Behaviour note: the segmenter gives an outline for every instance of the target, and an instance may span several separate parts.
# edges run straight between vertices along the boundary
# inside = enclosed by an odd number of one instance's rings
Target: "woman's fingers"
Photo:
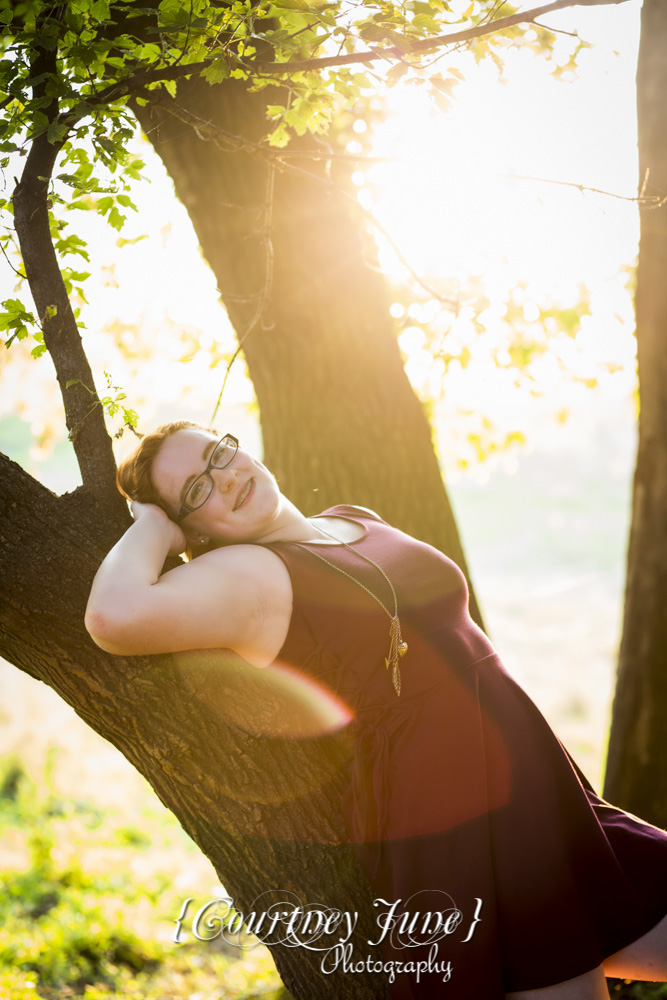
[[[166,519],[166,514],[157,505],[148,503],[140,502],[136,500],[132,501],[130,506],[132,515],[135,521],[141,517],[152,512],[157,512],[157,516],[164,516]]]
[[[182,529],[173,521],[169,517],[163,509],[155,504],[131,501],[131,512],[135,522],[142,520],[153,521],[159,524],[168,536],[168,552],[170,556],[178,555],[186,549],[187,541]]]

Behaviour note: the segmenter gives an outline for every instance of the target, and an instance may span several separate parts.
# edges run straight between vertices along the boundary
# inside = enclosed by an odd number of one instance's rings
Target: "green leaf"
[[[133,245],[145,239],[149,238],[147,234],[143,234],[133,238],[127,238],[119,237],[116,241],[116,245],[120,248],[129,245]]]
[[[449,97],[458,84],[458,80],[451,77],[444,80],[440,74],[433,74],[429,79],[432,86],[436,87],[440,93],[444,94]]]
[[[5,311],[0,313],[0,330],[5,330],[10,334],[4,344],[8,348],[14,340],[24,340],[30,333],[29,327],[38,327],[34,315],[26,309],[21,301],[17,299],[7,299],[0,304]]]
[[[335,28],[338,22],[336,21],[335,14],[331,10],[327,9],[318,13],[318,20],[330,26]]]
[[[277,7],[280,9],[294,10],[304,12],[309,12],[311,9],[311,5],[305,0],[272,0],[272,6]]]
[[[230,71],[229,66],[224,56],[216,56],[210,65],[204,69],[202,76],[211,86],[221,82],[229,76]]]
[[[104,21],[110,19],[110,13],[109,4],[104,0],[95,0],[92,6],[91,11],[92,16],[99,21]]]
[[[53,122],[49,125],[47,132],[47,138],[50,144],[56,144],[62,141],[68,133],[69,127],[66,125]]]
[[[58,238],[54,240],[55,249],[60,256],[65,256],[71,254],[75,254],[80,256],[87,261],[90,259],[87,250],[84,248],[87,246],[86,242],[75,234],[72,234],[64,238]]]
[[[158,7],[160,22],[164,25],[172,26],[175,25],[187,25],[189,21],[189,9],[188,4],[181,2],[181,0],[161,0]]]
[[[393,66],[388,72],[386,77],[386,81],[389,86],[392,86],[408,72],[409,66],[404,62],[400,62]]]
[[[390,33],[387,29],[383,28],[379,25],[372,23],[367,23],[361,27],[359,34],[364,41],[375,42],[380,42],[385,41]]]
[[[122,215],[114,205],[108,213],[108,222],[113,228],[119,231],[121,230],[126,220],[126,216]]]
[[[412,25],[419,30],[429,34],[438,34],[442,29],[441,25],[434,17],[424,14],[417,14],[412,20]]]
[[[289,140],[289,136],[285,122],[282,122],[269,134],[268,139],[269,145],[273,147],[282,148],[288,144]]]
[[[285,122],[293,128],[297,134],[301,136],[304,135],[308,128],[308,120],[304,118],[294,109],[290,109],[285,116]]]
[[[436,90],[431,90],[430,95],[442,112],[448,113],[450,111],[452,104],[451,100],[447,95]]]
[[[90,276],[90,272],[79,272],[69,268],[65,268],[63,271],[63,276],[66,281],[73,282],[83,282]]]

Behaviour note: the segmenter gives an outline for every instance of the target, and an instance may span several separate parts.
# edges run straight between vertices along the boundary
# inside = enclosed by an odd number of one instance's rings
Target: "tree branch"
[[[115,488],[115,461],[101,406],[95,391],[93,376],[84,350],[60,269],[51,235],[49,222],[48,189],[56,160],[65,140],[49,142],[47,130],[33,139],[23,172],[13,194],[15,225],[27,277],[44,337],[44,342],[53,360],[63,400],[69,436],[73,443],[84,485],[97,488],[101,503],[115,507],[124,502]],[[42,80],[33,89],[35,98],[44,97],[47,78],[57,72],[56,50],[39,49],[31,67],[31,76]],[[58,118],[58,101],[54,98],[44,110],[50,123]]]
[[[575,182],[571,182],[549,178],[512,174],[507,174],[507,178],[513,180],[533,181],[540,183],[545,183],[574,188],[581,193],[588,192],[599,194],[616,199],[635,203],[642,209],[654,209],[664,207],[667,203],[667,196],[653,195],[646,196],[643,192],[643,185],[639,194],[634,196],[624,195]]]
[[[459,31],[423,39],[413,43],[405,50],[396,48],[376,49],[350,54],[284,63],[253,61],[244,63],[244,67],[250,67],[264,74],[270,74],[324,69],[329,67],[371,62],[390,57],[397,60],[451,44],[455,44],[503,30],[516,24],[533,21],[538,17],[562,9],[574,6],[609,5],[623,3],[627,0],[553,0],[548,4],[501,18]]]
[[[356,53],[287,62],[275,62],[259,60],[242,60],[234,56],[240,68],[263,75],[283,75],[301,71],[319,71],[330,67],[368,63],[384,59],[404,60],[407,56],[458,43],[501,31],[516,24],[532,22],[538,17],[559,10],[575,6],[616,5],[628,0],[553,0],[548,4],[484,23],[459,31],[423,39],[413,43],[405,50],[394,47],[390,48],[366,50]],[[185,65],[181,64],[134,74],[116,82],[89,96],[62,120],[68,121],[75,115],[80,118],[82,114],[82,108],[106,103],[127,95],[142,93],[151,83],[173,81],[197,75],[213,64],[214,58]]]

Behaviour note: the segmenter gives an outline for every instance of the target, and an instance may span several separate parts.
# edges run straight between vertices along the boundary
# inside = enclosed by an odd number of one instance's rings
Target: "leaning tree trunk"
[[[433,446],[432,433],[423,408],[404,373],[390,312],[386,281],[372,264],[372,247],[361,219],[327,180],[324,166],[307,159],[275,161],[252,147],[266,132],[266,92],[249,93],[241,81],[229,80],[212,87],[201,81],[180,84],[176,102],[164,98],[151,106],[134,108],[146,133],[162,159],[189,214],[243,348],[260,407],[265,459],[286,494],[308,515],[340,502],[371,507],[393,524],[444,551],[466,571],[465,560]],[[296,141],[290,149],[327,151],[312,137]],[[471,588],[471,613],[480,622],[480,614]],[[232,135],[250,141],[235,150]],[[269,101],[278,100],[272,87]]]
[[[212,863],[237,908],[248,914],[259,894],[272,892],[260,905],[287,899],[361,914],[354,936],[355,951],[362,957],[373,952],[365,943],[378,937],[371,891],[346,840],[339,803],[349,750],[340,735],[319,733],[311,718],[299,717],[288,696],[272,685],[271,671],[259,671],[217,651],[194,652],[173,657],[120,658],[103,653],[91,642],[82,623],[92,577],[103,556],[125,525],[99,505],[86,487],[57,498],[7,458],[0,456],[0,514],[4,528],[1,535],[3,600],[0,610],[0,654],[52,688],[96,731],[112,743],[139,769]],[[297,1000],[384,997],[385,977],[368,974],[323,974],[319,966],[321,955],[304,947],[271,947],[284,983]]]
[[[667,826],[667,613],[665,609],[667,582],[667,204],[657,209],[642,211],[636,303],[640,403],[638,459],[635,472],[624,623],[605,786],[606,797],[657,825]],[[667,7],[664,0],[644,0],[637,76],[640,184],[649,173],[645,193],[667,196]]]

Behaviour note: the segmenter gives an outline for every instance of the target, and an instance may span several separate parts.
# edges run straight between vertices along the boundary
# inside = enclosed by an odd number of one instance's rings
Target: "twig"
[[[270,237],[273,208],[273,200],[275,181],[275,163],[268,162],[267,190],[262,221],[262,229],[264,236],[265,260],[265,269],[264,282],[255,313],[243,332],[238,338],[238,344],[226,368],[222,384],[211,418],[211,424],[215,421],[216,417],[232,367],[242,349],[243,344],[262,318],[272,287],[274,254],[272,242]]]
[[[559,34],[578,39],[580,39],[579,33],[575,32],[571,32],[564,29],[554,28],[543,24],[537,21],[533,21],[532,23],[537,27],[543,30],[550,32],[554,34]]]
[[[26,275],[14,266],[9,258],[4,245],[0,243],[0,248],[6,261],[10,267],[18,277],[25,281]]]
[[[524,180],[570,187],[577,189],[582,193],[589,192],[603,195],[617,199],[636,203],[643,208],[660,208],[667,204],[667,196],[651,195],[644,195],[648,176],[648,169],[638,196],[628,196],[619,194],[583,184],[547,178],[509,174],[503,175],[507,178],[515,180]]]

